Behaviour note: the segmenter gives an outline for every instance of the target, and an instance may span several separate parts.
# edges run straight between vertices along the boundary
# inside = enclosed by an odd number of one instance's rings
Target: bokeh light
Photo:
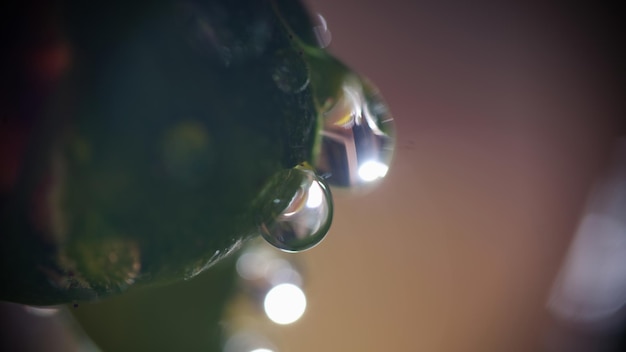
[[[618,325],[624,320],[626,301],[626,220],[624,216],[626,212],[626,139],[622,139],[617,145],[614,161],[608,174],[601,180],[597,182],[587,202],[587,208],[575,235],[567,256],[552,290],[548,307],[554,314],[562,319],[600,329],[607,329],[611,325]]]
[[[223,347],[223,352],[276,352],[277,350],[273,344],[269,341],[265,335],[256,331],[248,330],[242,330],[232,336],[228,339]]]
[[[273,322],[283,325],[292,323],[298,320],[304,313],[306,309],[306,298],[304,292],[296,285],[286,283],[284,284],[280,284],[272,288],[267,294],[264,301],[264,308],[267,315]]]

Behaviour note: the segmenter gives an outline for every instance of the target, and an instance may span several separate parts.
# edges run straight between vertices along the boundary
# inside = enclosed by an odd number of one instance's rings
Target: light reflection
[[[272,270],[269,276],[269,281],[273,286],[285,283],[290,283],[298,286],[302,285],[302,277],[298,271],[286,260],[282,259],[276,259],[271,262]]]
[[[302,289],[303,277],[300,271],[299,258],[287,255],[268,246],[260,238],[250,242],[236,262],[236,268],[239,275],[239,297],[233,300],[227,309],[227,318],[223,323],[226,331],[223,352],[277,352],[276,348],[267,337],[268,333],[277,328],[275,324],[289,324],[294,322],[302,316],[306,308],[306,298]]]
[[[324,195],[323,191],[321,187],[318,183],[313,183],[309,189],[308,192],[308,197],[306,203],[306,207],[309,208],[315,208],[319,207],[322,203],[324,199]]]
[[[272,343],[263,335],[254,331],[244,330],[232,335],[226,342],[223,349],[223,352],[275,352],[276,350]]]
[[[368,161],[359,167],[358,174],[361,179],[367,182],[373,181],[379,178],[383,178],[387,173],[388,169],[388,166],[382,163],[375,161]]]
[[[272,288],[267,294],[264,301],[264,306],[267,316],[275,323],[283,325],[290,324],[298,320],[304,313],[306,309],[306,298],[304,292],[296,285],[286,283],[278,285]]]
[[[238,259],[236,265],[237,272],[241,278],[247,281],[245,285],[252,285],[265,293],[269,287],[273,287],[280,284],[288,283],[301,286],[303,282],[302,276],[298,270],[296,263],[292,261],[282,257],[282,252],[275,251],[266,246],[255,245],[246,250]]]
[[[267,273],[269,266],[269,259],[270,257],[266,251],[258,250],[249,250],[242,254],[238,259],[236,265],[236,269],[238,273],[243,279],[250,280],[255,280],[263,278]]]
[[[570,251],[569,257],[561,275],[556,291],[552,298],[551,307],[560,316],[571,320],[587,322],[595,322],[609,318],[620,310],[626,302],[626,228],[617,221],[601,214],[587,214],[582,222],[574,243]]]
[[[331,33],[328,27],[326,19],[320,14],[318,13],[316,17],[318,23],[313,27],[313,30],[317,40],[319,47],[325,48],[329,46],[332,39]]]
[[[394,150],[395,136],[393,119],[384,101],[375,87],[368,82],[352,77],[347,77],[343,84],[341,94],[323,114],[323,126],[320,153],[315,163],[318,174],[327,175],[326,181],[331,185],[357,189],[361,186],[371,185],[385,176],[389,167]]]
[[[579,226],[564,264],[552,290],[547,307],[557,316],[568,321],[586,325],[595,329],[607,329],[618,324],[625,319],[626,289],[626,139],[617,147],[617,157],[609,174],[602,182],[597,184],[589,199],[586,212]]]
[[[277,193],[285,196],[268,205],[267,213],[279,214],[258,223],[259,231],[264,239],[273,246],[287,252],[300,252],[311,248],[318,244],[326,236],[332,222],[332,196],[324,180],[317,175],[313,170],[302,166],[297,166],[292,169],[285,170],[276,174]],[[299,185],[295,191],[291,189],[287,190],[281,189],[283,184]]]
[[[25,305],[24,307],[26,311],[27,312],[33,315],[40,317],[50,317],[55,315],[59,312],[59,308],[53,307],[37,307]]]

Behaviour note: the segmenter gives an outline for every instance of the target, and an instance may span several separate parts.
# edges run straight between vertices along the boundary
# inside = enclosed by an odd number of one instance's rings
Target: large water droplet
[[[348,187],[358,187],[374,183],[386,176],[392,158],[395,141],[395,132],[393,119],[379,91],[372,84],[349,74],[341,86],[341,91],[338,97],[323,114],[323,125],[320,152],[317,158],[315,167],[320,174],[325,175],[326,180],[330,185]]]
[[[260,231],[265,240],[279,249],[290,252],[303,251],[316,245],[324,238],[331,225],[333,212],[331,195],[326,183],[311,170],[300,166],[278,173],[274,182],[276,189],[272,190],[275,197],[270,205],[270,213],[275,214],[272,218],[259,224]]]

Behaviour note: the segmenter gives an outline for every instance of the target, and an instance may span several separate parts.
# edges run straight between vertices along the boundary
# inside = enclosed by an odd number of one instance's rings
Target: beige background
[[[601,42],[589,29],[605,30],[601,19],[593,23],[594,9],[579,10],[559,5],[496,2],[309,0],[310,8],[323,14],[332,32],[331,51],[379,85],[396,118],[398,132],[397,155],[387,178],[381,186],[367,196],[336,195],[335,223],[323,244],[299,256],[306,261],[308,309],[303,319],[293,325],[277,328],[280,351],[542,351],[547,329],[546,296],[580,215],[592,181],[605,166],[610,145],[619,131],[616,79]]]

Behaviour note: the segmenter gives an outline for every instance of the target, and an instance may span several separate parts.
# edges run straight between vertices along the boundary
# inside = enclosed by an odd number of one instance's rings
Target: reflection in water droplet
[[[26,311],[27,312],[33,315],[40,317],[50,317],[55,315],[59,312],[59,308],[55,307],[37,307],[25,305],[24,307]]]
[[[385,176],[388,170],[388,166],[384,164],[377,161],[367,161],[360,166],[358,170],[358,174],[361,179],[368,182],[373,181],[377,179]]]
[[[293,50],[289,50],[285,51],[282,51],[277,54],[274,61],[274,66],[272,74],[272,78],[278,88],[285,93],[299,93],[305,90],[310,83],[308,71],[302,61],[302,58]]]
[[[272,219],[259,224],[260,231],[265,240],[279,249],[290,252],[303,251],[316,245],[324,238],[331,224],[333,212],[332,205],[332,198],[328,188],[322,179],[311,170],[299,166],[283,172],[276,176],[276,188],[274,192],[276,198],[268,206],[272,207],[271,212],[277,215]]]
[[[343,84],[339,97],[330,108],[323,113],[323,127],[320,153],[316,161],[316,169],[321,174],[327,175],[326,180],[331,186],[356,187],[368,184],[383,178],[387,173],[393,153],[395,141],[395,133],[393,119],[384,101],[376,88],[372,85],[349,74]]]
[[[314,19],[316,22],[313,28],[314,33],[317,40],[318,44],[321,48],[325,48],[329,46],[332,39],[331,33],[328,27],[326,19],[322,15],[318,13]]]

